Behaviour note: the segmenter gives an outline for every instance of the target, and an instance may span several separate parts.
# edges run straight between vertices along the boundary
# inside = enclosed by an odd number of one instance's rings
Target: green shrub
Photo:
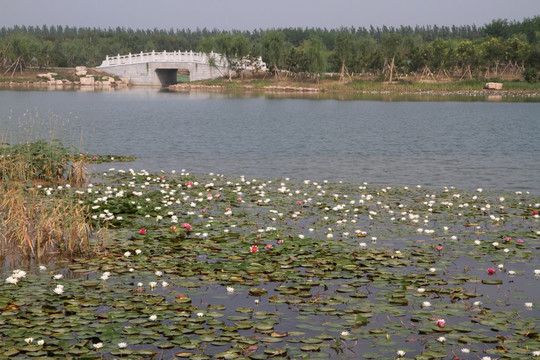
[[[531,68],[526,70],[522,73],[524,77],[525,81],[532,84],[537,82],[538,80],[538,71],[535,69]]]

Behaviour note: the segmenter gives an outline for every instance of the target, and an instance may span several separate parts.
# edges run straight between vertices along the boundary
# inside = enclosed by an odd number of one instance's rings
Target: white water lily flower
[[[349,332],[347,331],[343,331],[342,333],[341,331],[341,336],[348,336],[349,334]]]
[[[402,350],[398,350],[396,354],[397,354],[398,357],[403,357],[406,353],[406,352]]]
[[[122,349],[122,348],[126,348],[127,347],[127,343],[125,342],[120,342],[122,343],[118,343],[118,347]]]
[[[163,275],[162,271],[159,271],[159,270],[155,272],[155,275],[159,277]]]
[[[135,251],[136,255],[139,255],[143,252],[139,249],[136,249]]]
[[[470,349],[466,348],[462,348],[461,351],[462,353],[466,354],[470,353]]]
[[[41,339],[37,341],[37,344],[40,346],[44,345],[45,341],[42,339]]]
[[[42,265],[39,266],[40,271],[45,271],[46,269],[46,267]]]
[[[99,349],[103,347],[103,343],[99,342],[94,344],[93,343],[93,347],[96,349]]]
[[[34,338],[30,337],[29,338],[25,338],[25,340],[24,340],[27,344],[31,344],[33,342]]]
[[[155,321],[157,319],[157,315],[152,315],[150,316],[149,317],[150,322],[151,321]]]
[[[524,304],[527,309],[532,309],[533,307],[533,303],[531,302],[527,302]]]
[[[226,289],[227,293],[234,293],[235,290],[234,287],[229,286],[228,285]]]
[[[418,287],[417,292],[422,293],[426,292],[425,291],[425,288],[419,288]]]
[[[440,337],[438,337],[437,340],[438,341],[441,343],[442,343],[446,342],[446,338],[442,336]]]
[[[425,301],[422,303],[422,307],[427,308],[431,306],[431,303],[427,301]]]
[[[26,272],[21,270],[15,269],[12,274],[13,277],[18,279],[26,277]]]
[[[200,312],[199,311],[196,315],[198,316],[196,317],[203,317],[204,315],[204,313]]]
[[[126,258],[131,256],[131,252],[127,251],[123,254],[125,256],[123,257],[127,257]]]
[[[5,280],[7,284],[8,283],[16,285],[17,284],[19,280],[16,278],[12,276],[9,277]]]
[[[58,275],[54,275],[53,278],[57,280],[62,279],[63,277],[63,275],[61,274],[56,274]]]

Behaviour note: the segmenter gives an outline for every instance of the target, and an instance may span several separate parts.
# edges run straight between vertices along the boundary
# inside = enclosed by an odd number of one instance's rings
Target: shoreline
[[[92,91],[97,90],[124,90],[132,88],[150,88],[163,89],[173,92],[220,92],[224,93],[233,92],[302,95],[398,95],[437,96],[467,96],[471,97],[484,96],[493,100],[500,98],[525,98],[532,99],[540,98],[540,91],[528,90],[493,90],[481,89],[477,90],[465,89],[454,89],[450,90],[436,89],[392,89],[391,87],[383,89],[378,88],[364,89],[333,89],[313,87],[281,86],[276,85],[264,86],[241,85],[237,86],[209,85],[196,83],[178,84],[167,86],[145,85],[136,85],[123,82],[110,83],[106,82],[97,82],[91,85],[87,85],[74,82],[64,81],[60,83],[40,82],[33,82],[29,81],[21,82],[0,82],[0,89],[31,89]]]
[[[350,94],[387,95],[430,95],[449,96],[453,95],[470,96],[481,96],[520,97],[533,98],[540,97],[540,92],[527,90],[489,90],[485,89],[475,90],[465,89],[459,90],[425,90],[379,89],[331,89],[308,87],[280,86],[269,86],[257,87],[249,85],[234,87],[230,87],[218,85],[190,84],[178,84],[167,86],[168,91],[179,92],[202,91],[214,91],[219,92],[236,91],[272,93],[311,94]]]

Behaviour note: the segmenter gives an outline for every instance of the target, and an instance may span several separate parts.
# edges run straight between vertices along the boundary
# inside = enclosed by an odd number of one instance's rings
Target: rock
[[[52,75],[51,73],[47,73],[45,74],[38,74],[37,77],[40,78],[45,78],[51,80],[52,80]]]
[[[76,75],[79,76],[86,76],[87,74],[87,67],[85,66],[78,66],[74,69],[76,70]]]
[[[86,77],[82,77],[80,78],[80,82],[82,86],[92,86],[95,84],[95,80],[94,77],[90,76],[87,75]]]
[[[501,83],[489,82],[485,84],[484,89],[491,90],[502,90],[503,86],[503,84]]]

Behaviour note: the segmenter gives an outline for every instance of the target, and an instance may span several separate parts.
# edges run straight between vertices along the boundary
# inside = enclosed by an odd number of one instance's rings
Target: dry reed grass
[[[49,113],[47,118],[40,117],[38,112],[26,111],[18,121],[11,114],[7,122],[0,127],[8,131],[0,131],[0,260],[7,255],[17,257],[42,258],[57,254],[72,256],[91,252],[104,247],[106,231],[94,231],[91,225],[90,210],[87,206],[80,204],[72,197],[46,196],[37,190],[37,185],[48,186],[64,185],[68,183],[75,187],[82,187],[89,181],[88,160],[84,155],[74,155],[72,147],[66,148],[56,137],[58,131],[64,133],[68,121]],[[93,241],[92,250],[89,243],[98,235],[97,241]],[[98,242],[102,236],[104,241]]]
[[[75,256],[89,251],[89,240],[92,230],[87,206],[76,203],[73,199],[65,198],[52,198],[39,196],[36,189],[13,185],[8,189],[3,191],[3,196],[0,205],[0,211],[2,215],[0,240],[7,245],[2,248],[16,249],[24,256],[39,258],[51,253],[59,252]]]

